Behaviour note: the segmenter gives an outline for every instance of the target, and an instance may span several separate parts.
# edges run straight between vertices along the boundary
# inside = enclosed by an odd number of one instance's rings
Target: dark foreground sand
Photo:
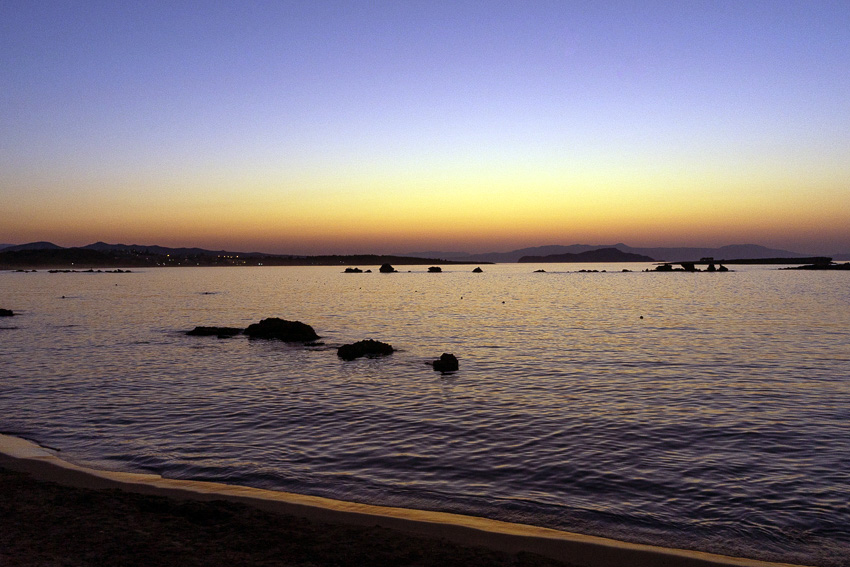
[[[372,506],[300,495],[212,483],[163,479],[157,476],[98,471],[69,464],[48,450],[23,440],[0,434],[0,567],[117,565],[128,566],[365,566],[509,566],[646,567],[768,567],[776,564],[695,552],[637,545],[547,529],[450,514]]]
[[[297,517],[266,512],[241,504],[222,501],[204,502],[130,493],[116,489],[97,490],[68,487],[51,482],[37,481],[27,474],[0,468],[0,566],[187,566],[234,567],[242,565],[271,566],[433,566],[456,565],[479,566],[555,566],[564,564],[554,560],[523,552],[512,554],[475,547],[466,547],[440,540],[413,536],[385,528],[323,524]]]

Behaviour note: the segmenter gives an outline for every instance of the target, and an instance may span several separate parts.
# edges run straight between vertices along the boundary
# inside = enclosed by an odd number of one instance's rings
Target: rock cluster
[[[236,327],[210,326],[197,326],[185,334],[192,336],[215,336],[219,338],[226,338],[239,335],[243,333],[251,338],[274,339],[289,342],[310,342],[320,338],[311,326],[299,321],[290,321],[277,318],[266,318],[243,329]],[[337,349],[337,356],[346,361],[350,361],[363,357],[370,357],[387,356],[396,351],[393,346],[387,343],[371,339],[367,339],[343,345]],[[431,364],[434,370],[442,372],[450,372],[457,371],[459,367],[458,359],[451,353],[443,353],[438,360],[434,360]],[[11,311],[2,309],[0,315],[12,315]]]

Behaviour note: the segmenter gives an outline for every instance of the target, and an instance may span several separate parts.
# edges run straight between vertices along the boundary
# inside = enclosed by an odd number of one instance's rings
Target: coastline
[[[630,543],[546,528],[449,513],[377,506],[220,483],[167,479],[156,475],[105,471],[81,467],[60,459],[53,451],[21,438],[0,434],[0,467],[27,474],[36,479],[85,490],[117,489],[122,492],[187,501],[209,502],[220,501],[245,505],[269,513],[306,519],[329,528],[347,526],[378,527],[414,537],[450,542],[465,547],[478,547],[513,555],[530,553],[572,565],[586,567],[610,567],[622,565],[645,567],[775,567],[792,565],[685,550]]]

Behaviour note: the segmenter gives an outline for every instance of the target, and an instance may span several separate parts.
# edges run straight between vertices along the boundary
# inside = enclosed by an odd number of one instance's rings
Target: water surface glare
[[[850,280],[845,272],[778,271],[773,267],[743,267],[731,273],[639,273],[647,265],[575,265],[520,265],[485,265],[483,274],[470,273],[474,266],[447,266],[437,275],[416,266],[395,274],[342,274],[342,267],[184,268],[143,270],[128,274],[0,273],[0,305],[19,314],[0,320],[0,430],[59,448],[64,459],[88,466],[242,484],[369,503],[450,511],[534,524],[631,541],[830,567],[850,564]],[[183,333],[197,325],[244,326],[270,316],[303,321],[315,327],[324,345],[306,347],[244,338],[189,337]],[[400,350],[390,357],[344,362],[335,355],[338,345],[366,338],[385,340]],[[460,371],[442,375],[427,365],[445,351],[459,356]],[[575,273],[580,268],[608,269],[606,273]]]

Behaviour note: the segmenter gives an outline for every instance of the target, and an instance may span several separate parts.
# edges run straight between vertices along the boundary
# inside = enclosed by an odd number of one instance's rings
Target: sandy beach
[[[549,529],[452,514],[367,505],[217,483],[173,480],[153,475],[101,471],[73,465],[57,457],[56,452],[19,438],[0,435],[0,565],[239,565],[566,565],[596,567],[625,565],[685,567],[708,566],[770,567],[778,564],[704,553],[633,544]]]

